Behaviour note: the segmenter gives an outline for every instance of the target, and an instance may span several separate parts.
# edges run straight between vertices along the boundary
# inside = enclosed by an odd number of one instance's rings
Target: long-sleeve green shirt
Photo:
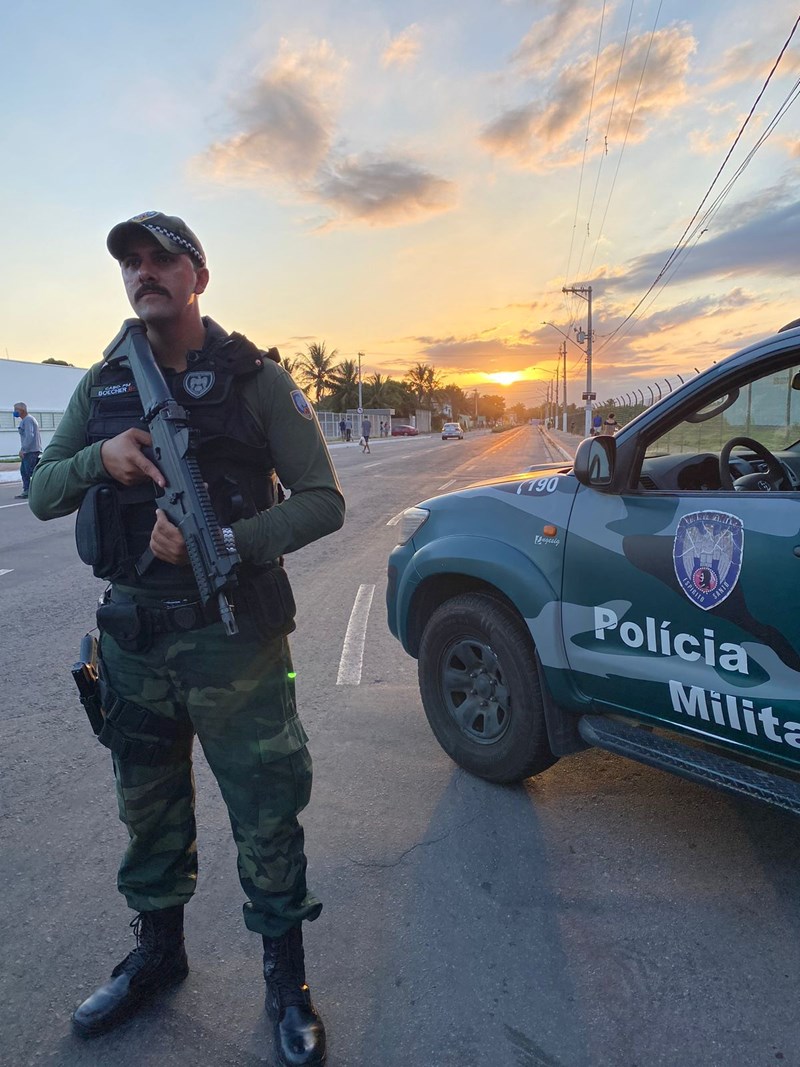
[[[247,379],[242,388],[244,402],[265,434],[280,482],[291,492],[286,500],[253,517],[239,520],[232,525],[239,554],[243,561],[262,565],[341,528],[346,505],[317,419],[303,415],[291,397],[300,390],[285,370],[268,358],[260,372]],[[36,517],[45,520],[70,514],[79,507],[86,491],[95,483],[113,481],[103,465],[100,453],[102,442],[86,445],[86,432],[90,409],[90,389],[95,384],[102,362],[92,366],[77,387],[58,426],[35,471],[29,491],[29,504]]]

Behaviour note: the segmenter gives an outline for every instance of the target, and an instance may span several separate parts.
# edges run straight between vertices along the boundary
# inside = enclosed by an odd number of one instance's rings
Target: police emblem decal
[[[133,217],[128,221],[134,223],[139,223],[143,222],[148,219],[152,218],[158,215],[160,213],[158,211],[150,210]]]
[[[678,523],[673,544],[673,556],[675,572],[682,590],[690,600],[703,610],[708,610],[723,602],[735,588],[741,571],[744,539],[744,527],[741,519],[732,514],[715,511],[705,511],[684,515]]]
[[[313,420],[313,411],[307,399],[301,390],[293,390],[291,393],[291,399],[298,413],[305,418],[309,420]]]
[[[193,398],[198,399],[207,394],[213,387],[215,380],[215,375],[213,371],[194,371],[185,375],[183,382],[183,389]]]

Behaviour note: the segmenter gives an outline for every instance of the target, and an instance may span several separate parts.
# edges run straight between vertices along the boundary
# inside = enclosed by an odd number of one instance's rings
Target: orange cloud
[[[620,70],[621,45],[609,44],[599,55],[595,77],[595,57],[588,53],[561,70],[544,95],[508,109],[483,128],[479,140],[484,149],[493,155],[508,158],[519,166],[534,169],[550,169],[571,166],[583,151],[583,131],[575,116],[587,114],[594,83],[593,112],[599,116],[609,113],[614,100],[614,111],[608,138],[621,144],[636,100],[636,107],[627,136],[629,141],[644,141],[656,122],[691,99],[687,84],[690,58],[696,47],[695,40],[685,28],[674,26],[657,32],[650,43],[650,33],[637,36],[628,44]],[[603,141],[596,139],[589,151],[596,153],[606,150]],[[644,80],[638,88],[648,46],[650,50]]]

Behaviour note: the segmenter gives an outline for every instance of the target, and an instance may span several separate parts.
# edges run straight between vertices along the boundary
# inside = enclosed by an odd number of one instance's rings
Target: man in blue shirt
[[[22,492],[14,499],[27,499],[31,475],[38,463],[42,452],[42,445],[39,425],[34,417],[28,414],[26,403],[21,402],[14,405],[13,415],[15,419],[19,419],[18,428],[21,440],[19,455],[21,461],[20,470],[22,481]]]

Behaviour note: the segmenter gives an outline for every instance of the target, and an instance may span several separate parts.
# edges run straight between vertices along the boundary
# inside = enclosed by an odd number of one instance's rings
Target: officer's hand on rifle
[[[154,556],[162,561],[179,566],[187,565],[189,560],[183,535],[179,529],[168,518],[162,509],[158,509],[156,516],[156,522],[151,535],[150,548]]]
[[[143,453],[143,449],[152,445],[150,433],[132,427],[112,439],[104,441],[101,447],[101,460],[108,474],[123,485],[131,485],[151,480],[161,488],[165,488],[166,482],[161,472]]]

